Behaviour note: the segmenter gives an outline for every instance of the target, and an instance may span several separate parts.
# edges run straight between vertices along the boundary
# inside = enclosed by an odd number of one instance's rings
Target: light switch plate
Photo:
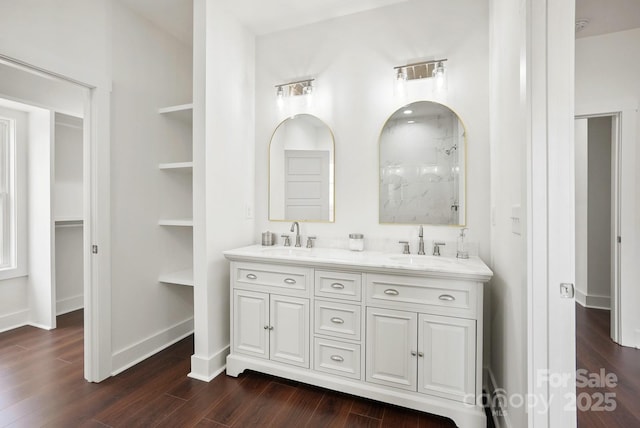
[[[521,235],[522,234],[521,229],[521,206],[519,205],[513,205],[512,208],[511,220],[512,222],[512,233],[517,235]]]

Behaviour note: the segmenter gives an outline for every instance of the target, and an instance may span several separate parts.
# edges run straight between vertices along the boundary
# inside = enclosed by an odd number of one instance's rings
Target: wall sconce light
[[[394,67],[396,78],[399,82],[427,78],[436,78],[436,82],[441,85],[444,79],[445,71],[444,63],[447,62],[447,58],[435,60],[420,62],[404,65]]]
[[[279,101],[280,100],[284,99],[282,98],[302,95],[308,95],[312,94],[313,90],[313,86],[312,82],[316,79],[305,79],[307,80],[302,80],[275,85],[276,89],[276,95]]]

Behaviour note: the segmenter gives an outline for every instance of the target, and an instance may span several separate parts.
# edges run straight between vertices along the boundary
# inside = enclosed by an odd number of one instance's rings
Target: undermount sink
[[[312,256],[311,249],[305,248],[299,248],[294,247],[290,248],[277,247],[273,248],[267,247],[261,250],[263,253],[274,256]]]
[[[431,266],[435,266],[450,265],[455,264],[459,261],[456,259],[452,259],[439,256],[413,255],[408,254],[404,255],[390,256],[389,259],[396,263],[417,266],[422,266],[426,267]]]

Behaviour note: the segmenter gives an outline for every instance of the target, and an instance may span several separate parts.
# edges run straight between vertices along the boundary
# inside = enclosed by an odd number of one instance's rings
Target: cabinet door
[[[268,340],[269,334],[269,317],[268,313],[269,305],[269,295],[265,293],[260,293],[235,289],[234,294],[233,350],[236,352],[267,359],[269,358]]]
[[[476,324],[475,320],[420,314],[419,318],[418,337],[418,370],[419,380],[418,391],[428,394],[473,404],[475,399],[475,361],[476,353],[475,344]]]
[[[271,295],[270,304],[270,317],[271,321],[270,340],[270,356],[272,360],[309,368],[309,338],[310,334],[309,327],[309,303],[308,299]]]
[[[417,313],[374,308],[368,307],[367,312],[366,339],[366,380],[370,382],[416,391],[417,369]]]

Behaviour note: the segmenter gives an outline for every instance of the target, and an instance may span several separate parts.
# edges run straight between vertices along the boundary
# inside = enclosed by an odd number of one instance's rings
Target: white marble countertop
[[[222,252],[224,256],[231,261],[267,262],[281,264],[288,264],[329,268],[356,268],[363,271],[381,273],[398,273],[454,279],[472,280],[486,283],[494,274],[479,257],[471,257],[467,259],[458,259],[453,257],[390,253],[374,251],[364,251],[360,252],[343,249],[327,248],[298,248],[294,247],[253,245]]]

